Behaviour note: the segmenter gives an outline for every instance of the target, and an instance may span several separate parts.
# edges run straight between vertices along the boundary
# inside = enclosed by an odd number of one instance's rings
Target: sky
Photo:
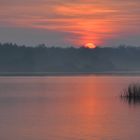
[[[80,46],[90,42],[95,44],[99,46],[116,46],[122,44],[140,46],[140,0],[0,0],[0,40],[2,43],[7,42],[11,42],[19,44],[32,45],[42,44],[43,43],[50,46]]]

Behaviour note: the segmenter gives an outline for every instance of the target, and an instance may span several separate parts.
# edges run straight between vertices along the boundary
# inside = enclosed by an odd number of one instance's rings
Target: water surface
[[[140,128],[140,104],[128,104],[127,102],[123,102],[119,97],[119,96],[123,90],[129,83],[138,82],[140,81],[140,77],[116,76],[61,76],[57,77],[1,77],[0,80],[0,139],[3,140],[125,140],[140,139],[140,134],[139,132]]]

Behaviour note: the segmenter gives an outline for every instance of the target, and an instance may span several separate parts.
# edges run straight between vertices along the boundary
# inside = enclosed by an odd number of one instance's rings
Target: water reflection
[[[121,99],[124,103],[128,103],[130,105],[140,105],[140,98],[136,98],[126,97],[121,97]]]
[[[140,135],[139,131],[140,127],[138,124],[140,124],[139,116],[140,116],[139,108],[134,108],[130,109],[127,104],[125,105],[118,101],[119,99],[118,95],[121,89],[126,86],[132,81],[140,80],[140,77],[136,78],[128,77],[123,77],[87,76],[73,76],[69,77],[44,77],[36,78],[26,77],[10,78],[0,78],[0,140],[13,140],[17,139],[34,140],[91,140],[132,140],[132,138],[139,139]]]

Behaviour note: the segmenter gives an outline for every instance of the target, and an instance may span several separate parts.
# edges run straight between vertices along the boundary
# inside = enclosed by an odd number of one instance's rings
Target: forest
[[[129,71],[127,72],[136,71],[140,71],[140,47],[129,47],[125,46],[113,47],[98,47],[94,49],[90,49],[82,47],[78,48],[70,47],[63,48],[59,47],[48,47],[44,45],[40,45],[36,47],[19,46],[15,44],[10,43],[6,43],[4,44],[0,43],[0,73],[33,73],[37,72],[38,73],[89,73],[96,73],[109,72],[114,72]]]

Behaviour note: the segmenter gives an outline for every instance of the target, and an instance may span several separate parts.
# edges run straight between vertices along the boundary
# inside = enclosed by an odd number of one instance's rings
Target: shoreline
[[[43,76],[41,77],[46,76],[140,76],[140,71],[109,71],[107,72],[0,72],[0,77],[13,76]]]

